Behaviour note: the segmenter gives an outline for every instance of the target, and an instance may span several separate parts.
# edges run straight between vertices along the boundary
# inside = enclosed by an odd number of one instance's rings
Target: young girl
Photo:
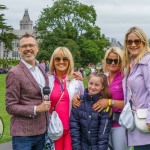
[[[96,111],[93,110],[93,104],[97,102],[100,98],[110,98],[111,96],[108,89],[107,77],[103,74],[95,72],[90,74],[88,81],[88,89],[85,89],[84,95],[82,96],[81,97],[81,104],[79,108],[72,108],[70,122],[70,129],[72,140],[72,146],[73,150],[90,150],[88,149],[96,150],[100,149],[101,150],[107,150],[108,148],[109,135],[111,127],[111,119],[109,116],[109,112],[106,112],[106,110],[101,111],[100,113]]]

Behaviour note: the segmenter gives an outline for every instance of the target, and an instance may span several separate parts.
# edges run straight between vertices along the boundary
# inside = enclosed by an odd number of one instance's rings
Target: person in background
[[[50,107],[50,101],[43,101],[42,92],[42,88],[49,85],[48,78],[43,69],[36,60],[36,56],[38,52],[38,45],[34,37],[26,33],[26,34],[21,37],[19,43],[19,52],[21,56],[21,60],[19,64],[11,69],[7,74],[6,81],[6,108],[7,112],[11,115],[10,133],[12,137],[12,144],[13,150],[42,150],[44,145],[45,139],[45,135],[47,119],[45,113],[45,112],[49,111]]]
[[[102,67],[100,70],[100,73],[104,73],[104,71]]]
[[[78,72],[79,71],[82,75],[84,79],[84,73],[85,75],[84,70],[84,68],[79,68]]]
[[[124,60],[124,66],[126,71],[125,78],[123,81],[123,85],[125,102],[126,103],[130,100],[132,96],[135,101],[132,106],[135,111],[136,107],[141,108],[147,108],[150,110],[150,53],[149,42],[147,37],[143,30],[139,27],[131,27],[127,32],[125,35],[124,44],[124,57],[123,62]],[[149,150],[150,148],[150,133],[144,133],[140,132],[136,127],[132,132],[127,132],[128,145],[130,146],[134,146],[134,150]],[[150,112],[149,110],[146,121],[146,122],[149,129],[150,131]]]
[[[91,69],[91,73],[95,72],[96,71],[95,66],[96,65],[92,64]]]
[[[55,105],[62,94],[63,93],[64,93],[59,103],[57,104],[56,109],[55,109],[59,116],[62,122],[64,130],[62,137],[54,142],[55,148],[55,150],[72,150],[71,138],[70,133],[70,126],[69,122],[70,118],[70,111],[72,107],[72,97],[76,94],[82,94],[84,93],[84,89],[83,82],[75,79],[73,78],[74,68],[74,63],[72,55],[68,48],[64,47],[59,47],[55,49],[52,55],[50,62],[50,75],[49,77],[51,92],[50,96],[51,106],[49,113],[50,113],[53,111],[52,109]]]
[[[81,96],[81,104],[79,108],[72,108],[70,122],[70,129],[72,140],[72,144],[73,150],[90,150],[88,149],[96,150],[100,149],[101,150],[107,150],[108,147],[109,135],[111,127],[111,118],[109,117],[109,113],[104,110],[99,113],[99,112],[93,110],[93,104],[97,102],[100,98],[109,98],[112,96],[109,92],[107,80],[107,77],[103,74],[99,74],[101,73],[94,72],[89,75],[88,82],[88,88],[85,90],[84,95]]]
[[[74,72],[78,72],[78,68],[74,68]]]
[[[91,63],[88,64],[88,69],[87,76],[89,76],[91,72]]]
[[[45,71],[45,61],[43,59],[40,64],[44,69]]]
[[[127,146],[126,133],[125,128],[121,127],[118,121],[119,121],[119,117],[122,110],[124,106],[124,96],[123,92],[122,81],[124,76],[123,61],[123,51],[118,47],[110,47],[105,54],[104,59],[104,71],[107,75],[108,85],[109,83],[109,89],[112,96],[112,98],[110,99],[102,99],[100,100],[93,106],[94,110],[102,111],[104,109],[108,107],[111,107],[113,112],[112,116],[113,116],[112,126],[110,134],[110,143],[111,147],[115,150],[128,150],[131,148]]]
[[[45,72],[48,73],[49,73],[49,61],[46,61],[45,66]]]

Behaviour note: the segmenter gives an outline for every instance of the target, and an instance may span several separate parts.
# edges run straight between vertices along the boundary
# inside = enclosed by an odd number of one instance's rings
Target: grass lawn
[[[6,76],[7,75],[4,74],[0,75],[0,116],[2,119],[4,123],[4,133],[1,139],[0,138],[0,143],[3,143],[11,140],[10,131],[10,115],[8,115],[7,111],[6,113],[5,104],[5,93],[6,89],[5,80]]]

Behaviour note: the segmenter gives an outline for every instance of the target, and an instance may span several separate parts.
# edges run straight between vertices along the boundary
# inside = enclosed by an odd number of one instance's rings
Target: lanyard
[[[59,81],[60,87],[61,92],[65,91],[66,87],[66,76],[65,79],[59,80],[56,76],[55,74],[54,76],[56,81],[57,79],[58,83]]]

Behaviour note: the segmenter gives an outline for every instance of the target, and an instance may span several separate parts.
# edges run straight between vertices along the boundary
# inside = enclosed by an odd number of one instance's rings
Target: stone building
[[[110,46],[106,48],[106,50],[110,47],[118,47],[123,50],[123,45],[118,41],[114,38],[106,37],[109,42],[110,42]]]
[[[17,35],[18,38],[19,38],[27,32],[28,33],[34,35],[33,25],[33,21],[31,20],[30,19],[28,11],[28,9],[25,9],[25,10],[22,20],[20,22],[20,30],[12,30],[11,32],[16,35]],[[20,40],[16,39],[12,42],[13,47],[12,51],[9,52],[9,53],[6,51],[3,43],[0,43],[0,59],[6,59],[4,58],[10,59],[8,58],[18,59],[16,60],[20,59],[20,56],[18,52],[18,46],[19,41]]]

